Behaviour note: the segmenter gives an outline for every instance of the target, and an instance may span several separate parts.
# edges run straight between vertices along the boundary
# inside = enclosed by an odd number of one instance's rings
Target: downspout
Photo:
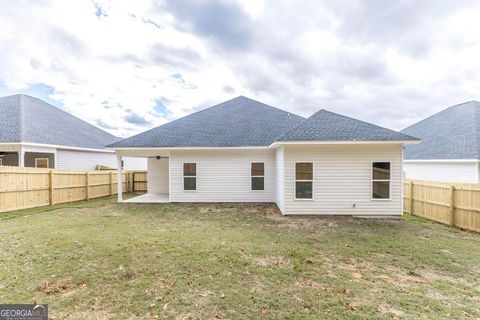
[[[477,160],[476,163],[476,183],[480,183],[480,160]]]

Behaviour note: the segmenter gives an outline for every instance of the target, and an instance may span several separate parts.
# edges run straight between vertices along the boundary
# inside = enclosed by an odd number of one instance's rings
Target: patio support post
[[[24,159],[25,157],[25,151],[21,150],[19,151],[18,152],[18,166],[20,167],[24,167],[25,165]]]
[[[117,154],[117,183],[118,181],[117,187],[118,203],[122,203],[123,201],[122,192],[123,194],[123,188],[122,165],[122,156]]]

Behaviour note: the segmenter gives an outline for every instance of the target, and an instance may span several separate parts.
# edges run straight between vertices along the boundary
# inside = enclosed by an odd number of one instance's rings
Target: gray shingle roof
[[[384,140],[415,140],[417,139],[397,132],[323,110],[318,112],[307,119],[267,105],[245,97],[241,96],[163,125],[148,131],[115,143],[109,146],[113,148],[172,147],[224,147],[247,146],[267,146],[276,141],[329,141]]]
[[[422,139],[422,143],[417,145],[410,145],[405,147],[404,155],[405,159],[480,159],[480,102],[472,101],[450,107],[419,122],[402,130],[403,133],[416,136]]]
[[[24,142],[86,148],[102,149],[107,145],[119,140],[118,138],[92,125],[39,99],[21,94],[12,96],[0,97],[0,142]]]
[[[396,140],[418,140],[416,138],[388,129],[338,114],[325,110],[320,110],[298,126],[277,139],[277,141],[373,141]]]
[[[113,148],[130,147],[224,147],[247,146],[268,146],[279,136],[302,122],[304,118],[245,97],[241,96],[171,122],[108,146]]]

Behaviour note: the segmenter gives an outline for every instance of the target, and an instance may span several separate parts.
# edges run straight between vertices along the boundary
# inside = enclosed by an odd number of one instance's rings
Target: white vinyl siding
[[[402,214],[402,148],[401,144],[391,145],[333,145],[285,146],[285,195],[284,214],[312,214],[335,215],[369,215],[374,216],[393,215],[398,216]],[[385,161],[391,163],[390,200],[376,201],[371,199],[371,167],[373,161]],[[313,200],[308,201],[295,199],[295,162],[313,162],[313,172],[314,176],[313,187]]]
[[[278,207],[283,214],[284,211],[284,148],[283,146],[276,148],[276,203]]]
[[[425,180],[445,182],[470,183],[479,183],[478,170],[477,162],[472,160],[471,162],[455,161],[448,162],[448,161],[423,161],[415,162],[405,161],[404,163],[405,179]]]
[[[123,157],[124,165],[124,170],[147,170],[147,158],[133,157]],[[115,167],[116,169],[116,164]]]
[[[83,170],[95,170],[96,165],[102,165],[107,166],[113,168],[117,168],[117,161],[116,157],[114,153],[91,152],[85,151],[81,151],[65,150],[57,149],[56,169],[60,169]]]
[[[196,150],[190,151],[172,150],[170,154],[170,202],[275,202],[275,150]],[[263,162],[265,170],[265,190],[261,192],[251,190],[251,162]],[[183,191],[183,163],[196,163],[196,191]]]
[[[95,170],[97,165],[102,165],[116,169],[117,167],[117,159],[114,153],[84,151],[80,151],[57,149],[55,168],[59,169],[78,170]],[[124,170],[146,170],[147,166],[147,160],[144,158],[124,157]]]
[[[155,159],[157,158],[148,158],[147,185],[147,192],[155,194],[162,193],[169,193],[169,159],[167,158]]]

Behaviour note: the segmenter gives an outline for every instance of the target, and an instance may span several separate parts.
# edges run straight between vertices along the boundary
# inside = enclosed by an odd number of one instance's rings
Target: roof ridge
[[[400,130],[400,132],[401,132],[428,120],[433,117],[439,115],[452,109],[453,108],[458,107],[472,103],[478,104],[480,107],[480,102],[475,100],[470,100],[472,101],[469,101],[449,106],[427,117]]]
[[[307,119],[303,117],[292,112],[284,110],[280,108],[273,106],[251,98],[241,95],[231,100],[228,101],[230,101],[239,98],[243,98],[254,102],[270,108],[275,110],[280,111],[284,113],[288,113],[288,114],[296,116],[302,118],[306,120]]]
[[[224,103],[235,99],[239,97],[234,98],[203,109],[194,112],[181,117],[165,123],[147,130],[141,132],[132,136],[130,136],[126,138],[123,138],[119,141],[123,141],[131,139],[140,135],[142,135],[150,132],[164,125],[165,125],[177,122],[183,119],[203,112],[204,111],[211,109],[220,105]],[[108,145],[108,146],[112,145],[117,142],[113,142],[112,144]]]
[[[94,129],[100,130],[110,135],[115,138],[120,138],[92,124],[87,121],[76,116],[75,115],[60,108],[37,97],[28,94],[20,93],[16,94],[5,96],[0,97],[1,99],[14,97],[18,99],[19,103],[19,111],[20,115],[19,117],[21,132],[21,137],[23,140],[24,120],[23,122],[24,114],[25,98],[30,99],[36,100],[42,104],[47,105],[55,110],[60,112],[65,115],[75,118],[77,120],[87,124],[91,127],[96,128]]]
[[[324,109],[322,109],[322,110],[338,116],[361,122],[365,124],[374,126],[381,129],[388,130],[392,132],[399,133],[408,137],[412,138],[416,140],[419,140],[419,138],[413,136],[391,129],[372,123],[362,120],[358,119],[348,116],[340,114]]]
[[[211,110],[215,108],[224,106],[226,104],[231,102],[235,100],[243,99],[251,101],[257,103],[274,110],[278,111],[306,120],[305,118],[285,110],[275,107],[253,99],[247,97],[242,95],[233,98],[226,101],[221,102],[214,105],[184,116],[173,120],[145,131],[139,133],[121,140],[122,141],[128,140],[135,137],[151,132],[164,125],[171,124],[175,123],[183,119],[187,118],[191,116],[197,115],[205,111]],[[110,145],[115,143],[115,142]]]
[[[64,110],[41,99],[36,97],[24,94],[20,94],[20,96],[26,97],[37,100],[42,104],[46,104],[50,107],[54,108],[54,110],[60,112],[68,117],[70,117],[74,118],[79,121],[84,123],[93,128],[97,130],[100,130],[106,133],[115,138],[117,138],[117,137],[110,133],[92,124],[85,120],[78,117],[71,113]]]
[[[353,121],[362,123],[367,125],[372,126],[378,129],[386,130],[393,133],[400,134],[413,139],[418,140],[418,138],[411,136],[407,134],[401,133],[397,131],[371,123],[361,120],[349,116],[343,115],[323,108],[314,113],[304,121],[291,130],[285,133],[280,137],[276,139],[276,141],[280,140],[292,133],[294,132],[310,120],[314,118],[316,116],[321,113],[328,113],[338,117],[345,118]]]
[[[295,131],[307,121],[311,116],[308,118],[304,118],[304,120],[295,126],[290,130],[287,131],[280,136],[276,138],[275,137],[275,141],[278,141],[282,139],[282,138]],[[316,111],[315,115],[317,113]]]

